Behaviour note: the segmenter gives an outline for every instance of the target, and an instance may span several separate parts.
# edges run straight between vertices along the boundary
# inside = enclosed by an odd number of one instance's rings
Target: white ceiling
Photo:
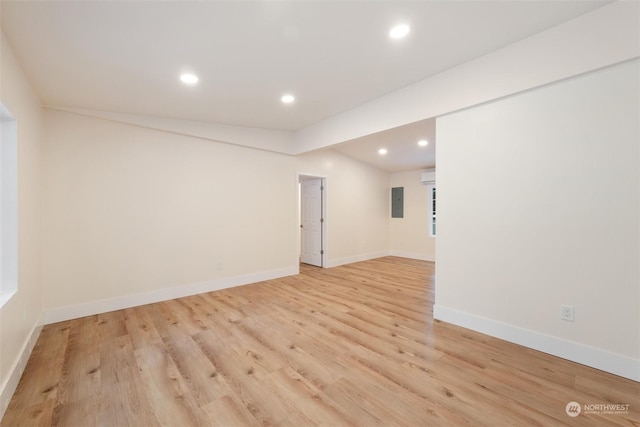
[[[387,171],[392,172],[431,168],[435,167],[435,152],[436,148],[435,133],[435,117],[407,125],[362,137],[340,144],[334,145],[332,148],[344,154]],[[423,138],[429,142],[426,147],[419,147],[417,142]],[[388,150],[387,154],[383,155],[377,154],[380,147]]]
[[[1,1],[1,27],[44,105],[88,109],[292,131],[300,129],[505,46],[609,3],[602,1],[184,1]],[[406,130],[396,129],[337,147],[340,151],[392,171],[425,165],[406,153],[394,163],[394,154],[383,159],[368,156],[371,143],[375,146],[414,140]],[[406,21],[412,30],[405,40],[390,40],[387,34],[391,25]],[[198,86],[188,88],[178,81],[179,73],[189,70],[201,77]],[[296,94],[294,105],[282,105],[279,97],[286,92]],[[422,151],[418,156],[426,162],[433,159]],[[421,125],[410,128],[422,133]]]

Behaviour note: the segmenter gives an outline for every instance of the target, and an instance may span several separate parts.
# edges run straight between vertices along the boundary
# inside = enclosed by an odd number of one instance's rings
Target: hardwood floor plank
[[[83,400],[101,387],[101,355],[100,346],[102,342],[97,325],[98,319],[94,316],[78,319],[68,335],[60,384],[60,392],[57,400],[59,406]]]
[[[172,324],[165,324],[157,311],[152,311],[151,317],[162,340],[164,348],[171,359],[192,399],[200,405],[204,405],[225,395],[229,391],[225,384],[220,382],[213,373],[216,372],[214,368],[195,342],[190,334],[184,332],[189,330],[183,323]],[[157,313],[157,319],[153,315]],[[162,306],[167,307],[168,303]]]
[[[274,385],[280,388],[281,394],[286,395],[289,400],[300,409],[296,412],[304,414],[304,418],[309,421],[303,425],[341,426],[357,424],[354,418],[339,405],[334,402],[320,389],[307,380],[299,373],[288,366],[271,374]],[[295,417],[288,417],[288,421],[292,422],[301,418],[299,415]]]
[[[346,368],[336,359],[332,359],[329,364],[326,360],[319,360],[317,355],[322,354],[324,342],[328,348],[334,345],[331,340],[336,340],[330,333],[322,335],[326,337],[324,341],[320,338],[315,337],[306,331],[306,327],[284,318],[274,313],[272,317],[259,317],[257,325],[254,319],[244,319],[241,323],[246,330],[251,330],[254,335],[258,335],[265,326],[272,332],[269,336],[263,336],[263,339],[268,339],[274,342],[274,351],[279,353],[281,358],[287,361],[287,365],[292,367],[320,388],[342,377]]]
[[[127,335],[128,333],[122,311],[123,310],[117,311],[99,314],[97,316],[98,333],[101,339],[105,339],[118,337]]]
[[[324,394],[334,402],[342,407],[357,420],[358,425],[369,426],[397,426],[410,425],[403,422],[401,415],[385,405],[375,396],[344,378],[335,382],[323,390]]]
[[[99,401],[100,408],[97,425],[115,425],[121,426],[134,424],[153,426],[158,425],[158,421],[152,408],[145,390],[145,385],[140,374],[140,370],[130,337],[125,335],[103,341],[100,345],[100,376],[101,388],[99,396],[94,395],[91,402]],[[60,425],[73,425],[75,424],[66,422]],[[86,425],[92,424],[82,423]]]
[[[52,423],[55,400],[53,399],[49,399],[32,405],[15,407],[7,411],[1,422],[1,426],[18,426],[41,427],[47,427],[53,425]]]
[[[61,374],[59,391],[52,419],[52,425],[78,425],[83,424],[98,425],[101,408],[101,367],[101,339],[97,316],[92,316],[74,321],[76,327],[70,328]]]
[[[228,426],[407,426],[640,426],[640,384],[507,342],[432,319],[434,263],[389,257],[327,269],[302,265],[299,275],[48,325],[44,327],[0,427],[33,426]],[[628,403],[629,411],[621,414],[588,413],[572,419],[564,410],[570,401],[586,404]]]
[[[257,377],[255,368],[251,362],[237,359],[238,353],[224,345],[216,345],[217,337],[211,329],[197,334],[194,339],[216,370],[216,375],[220,375],[229,387],[231,392],[246,409],[263,425],[274,425],[280,420],[286,417],[287,413],[285,408],[276,401],[277,405],[269,405],[270,396],[266,396],[262,389],[261,382]],[[265,373],[261,372],[258,376],[264,378]]]
[[[153,324],[153,321],[148,312],[151,306],[143,306],[145,307],[140,307],[123,310],[123,318],[128,334],[131,338],[134,349],[138,349],[150,346],[162,345],[162,340]]]
[[[202,407],[209,421],[211,426],[245,426],[249,427],[262,425],[241,402],[237,401],[232,395],[226,395]]]
[[[199,414],[198,407],[190,395],[189,391],[167,351],[163,346],[156,347],[146,347],[142,349],[135,350],[135,356],[144,386],[144,393],[147,397],[158,423],[149,425],[160,425],[169,427],[181,425],[188,426],[203,426],[207,425]]]
[[[19,397],[20,407],[34,405],[47,400],[55,400],[59,394],[59,389],[68,341],[72,326],[78,321],[71,321],[44,328],[34,348],[7,412],[9,413]]]

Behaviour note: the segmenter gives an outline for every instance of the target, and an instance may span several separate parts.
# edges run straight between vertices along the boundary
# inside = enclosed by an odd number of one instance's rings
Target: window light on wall
[[[0,102],[0,307],[6,303],[17,291],[17,127],[15,119]]]

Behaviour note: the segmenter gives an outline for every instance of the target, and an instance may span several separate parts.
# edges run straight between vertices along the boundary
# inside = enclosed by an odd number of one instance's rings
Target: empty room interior
[[[511,425],[640,426],[640,1],[12,1],[0,0],[0,426],[253,426],[406,426]]]

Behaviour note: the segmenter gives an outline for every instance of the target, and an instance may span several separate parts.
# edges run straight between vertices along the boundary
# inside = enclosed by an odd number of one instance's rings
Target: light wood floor
[[[44,328],[1,426],[10,426],[252,426],[257,425],[290,426],[477,426],[640,425],[640,384],[432,319],[434,263],[389,257],[330,269],[303,267],[301,275],[49,325]],[[582,414],[573,419],[566,414],[565,405],[572,400],[584,404],[629,403],[627,415]]]

